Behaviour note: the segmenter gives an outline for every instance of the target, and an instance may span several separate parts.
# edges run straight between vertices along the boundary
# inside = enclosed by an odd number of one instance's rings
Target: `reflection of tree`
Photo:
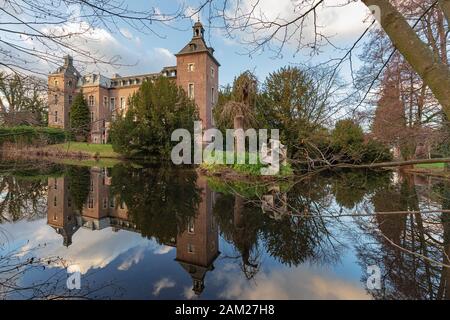
[[[59,166],[46,164],[45,163],[37,165],[33,163],[22,161],[19,162],[2,160],[2,164],[0,168],[0,195],[0,223],[7,221],[16,221],[25,218],[31,219],[44,216],[46,213],[46,201],[45,196],[47,185],[47,176],[57,174],[63,172]]]
[[[75,208],[81,213],[83,209],[83,205],[86,203],[90,188],[91,175],[89,167],[77,166],[71,166],[66,169],[66,174],[70,188],[70,194]]]
[[[264,222],[260,207],[257,206],[238,195],[228,195],[220,195],[215,202],[214,211],[215,218],[218,224],[223,238],[232,244],[237,251],[242,261],[241,267],[246,277],[250,279],[257,273],[259,266],[258,234]]]
[[[242,259],[242,267],[247,273],[253,266],[253,271],[245,274],[252,277],[258,269],[258,262],[255,257],[263,245],[266,252],[284,264],[296,266],[306,261],[315,262],[328,262],[335,261],[339,254],[340,246],[334,238],[329,229],[331,221],[321,217],[321,214],[326,214],[326,210],[330,205],[330,191],[326,179],[309,179],[306,183],[297,183],[286,193],[282,200],[287,202],[288,213],[279,214],[280,219],[274,218],[274,216],[263,212],[261,200],[257,197],[244,199],[240,194],[223,194],[216,200],[214,211],[223,238],[232,243]],[[279,198],[279,193],[274,195]]]
[[[335,197],[336,202],[343,207],[349,209],[353,209],[355,205],[361,202],[366,194],[370,193],[381,187],[389,184],[389,180],[390,174],[383,172],[378,172],[362,170],[345,170],[338,173],[338,175],[333,177],[332,181],[332,191]]]
[[[39,246],[31,248],[21,248],[10,251],[6,251],[6,244],[0,242],[0,250],[4,250],[0,257],[0,299],[36,299],[40,300],[44,299],[48,300],[71,299],[102,299],[106,297],[110,298],[119,295],[122,290],[111,282],[96,284],[95,281],[90,281],[90,275],[82,275],[81,289],[77,290],[68,290],[66,283],[68,275],[66,269],[68,265],[67,261],[57,256],[43,257],[36,257],[35,254],[45,246]]]
[[[411,177],[405,176],[401,184],[377,192],[373,197],[372,201],[375,212],[391,212],[384,214],[377,214],[374,218],[367,221],[359,221],[361,228],[370,235],[376,242],[373,246],[358,245],[357,249],[360,262],[364,270],[371,265],[376,265],[381,268],[383,276],[383,290],[370,292],[375,299],[437,299],[448,298],[447,281],[447,274],[449,261],[446,255],[448,248],[447,214],[424,214],[419,212],[423,205]],[[448,197],[446,194],[447,186],[438,190],[442,201],[432,204],[437,208],[440,204],[445,210]],[[430,192],[428,192],[426,201],[430,201]],[[392,212],[402,212],[404,213],[392,214]]]
[[[145,237],[155,237],[159,243],[171,243],[176,238],[177,234],[183,232],[190,218],[196,214],[201,198],[201,190],[196,186],[197,174],[190,170],[179,170],[172,168],[151,168],[137,169],[123,165],[113,167],[112,174],[112,182],[110,193],[127,206],[130,220],[134,222]]]
[[[328,186],[328,181],[322,177],[310,178],[306,183],[296,183],[287,193],[287,203],[291,213],[290,215],[284,215],[282,219],[278,221],[271,219],[267,219],[262,234],[267,251],[281,262],[285,264],[296,266],[306,261],[315,262],[331,262],[337,260],[340,245],[334,239],[330,229],[334,221],[324,217],[331,211],[330,190]]]

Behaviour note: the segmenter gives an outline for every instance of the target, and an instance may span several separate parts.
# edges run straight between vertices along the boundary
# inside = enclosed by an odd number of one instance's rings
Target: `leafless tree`
[[[90,41],[94,41],[92,34],[96,28],[103,28],[110,32],[120,32],[120,27],[124,25],[136,31],[160,37],[165,36],[156,31],[159,25],[171,27],[170,23],[176,19],[182,18],[185,9],[184,5],[180,5],[174,12],[165,14],[160,12],[157,8],[150,8],[146,10],[133,9],[133,5],[118,0],[0,0],[0,67],[9,72],[25,74],[29,73],[46,75],[48,69],[55,69],[60,63],[61,57],[67,54],[72,54],[82,64],[111,65],[118,66],[122,65],[118,57],[109,57],[99,52],[92,52],[83,45]]]

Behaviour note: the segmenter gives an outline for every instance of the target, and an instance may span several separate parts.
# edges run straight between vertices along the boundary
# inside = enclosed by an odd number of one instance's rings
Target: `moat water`
[[[5,299],[55,298],[98,299],[447,299],[450,293],[450,210],[450,182],[433,178],[388,172],[349,171],[312,175],[289,182],[269,183],[226,183],[218,178],[208,178],[197,174],[195,170],[125,164],[120,164],[111,168],[66,166],[45,163],[9,162],[3,161],[0,170],[0,298]]]

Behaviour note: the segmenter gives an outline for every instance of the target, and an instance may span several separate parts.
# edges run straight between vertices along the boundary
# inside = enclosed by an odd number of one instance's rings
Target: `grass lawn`
[[[444,169],[445,165],[444,163],[434,163],[430,164],[421,164],[415,165],[415,168],[426,169]]]
[[[244,163],[240,164],[238,162],[237,155],[231,152],[216,151],[217,154],[213,153],[205,157],[204,161],[200,166],[212,173],[222,170],[220,169],[226,167],[232,168],[235,171],[240,173],[247,174],[254,176],[261,176],[261,168],[269,167],[267,164],[262,164],[259,158],[259,153],[252,154],[256,159],[256,164],[248,164],[250,163],[249,159],[251,154],[245,151],[245,159]],[[280,170],[278,176],[289,176],[293,174],[293,170],[289,163],[286,165],[280,165]],[[234,164],[225,164],[228,154],[232,160],[234,157]],[[214,160],[214,155],[216,155],[218,159],[222,158],[222,164],[216,164]]]
[[[48,147],[52,149],[57,149],[63,152],[80,152],[88,154],[92,156],[97,156],[101,158],[118,158],[121,156],[112,150],[112,145],[108,144],[97,144],[77,142],[65,142],[67,143],[52,145]]]

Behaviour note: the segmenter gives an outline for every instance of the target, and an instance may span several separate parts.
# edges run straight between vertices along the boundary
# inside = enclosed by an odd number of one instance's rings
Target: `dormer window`
[[[196,49],[196,45],[192,43],[191,45],[190,43],[190,49],[191,51],[195,51]]]

